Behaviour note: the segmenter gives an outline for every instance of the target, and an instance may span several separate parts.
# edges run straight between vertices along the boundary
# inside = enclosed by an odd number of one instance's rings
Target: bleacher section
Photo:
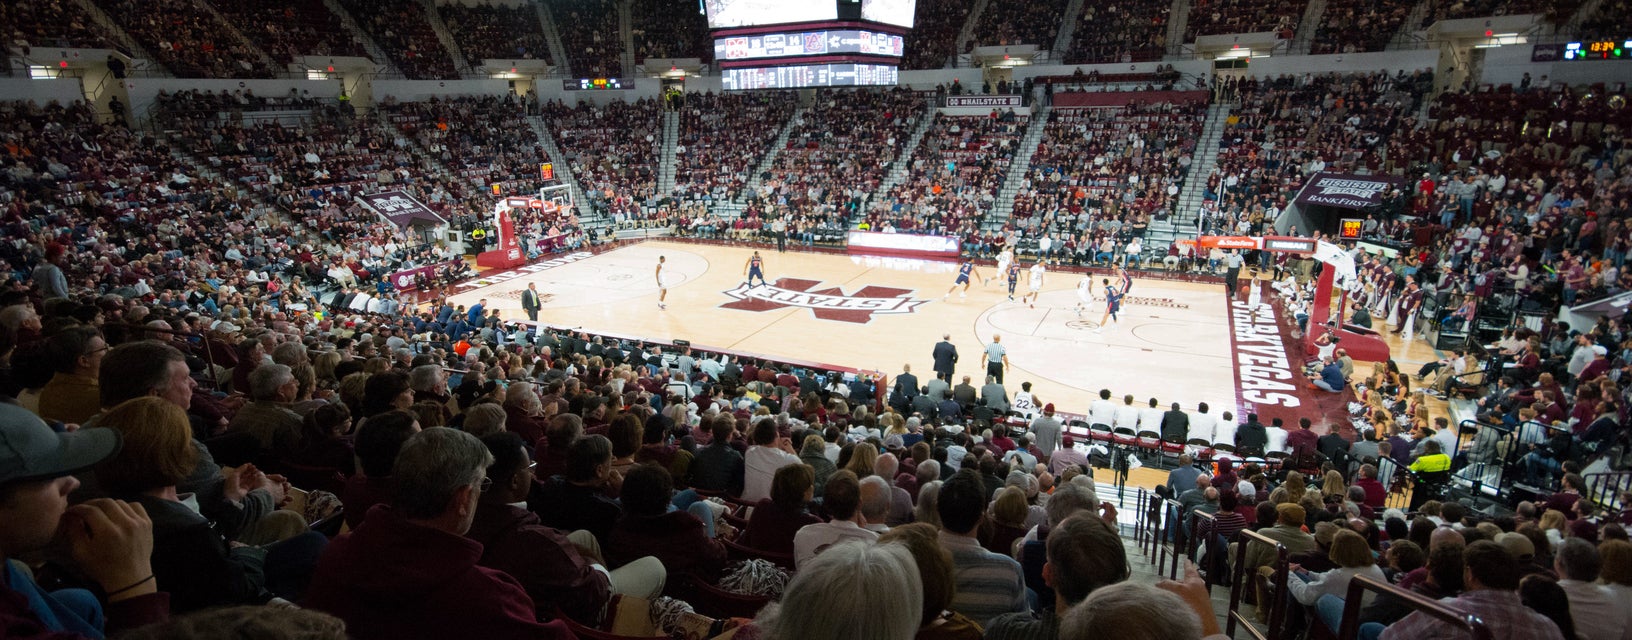
[[[1195,0],[1192,5],[1186,27],[1185,42],[1193,42],[1199,36],[1244,33],[1277,32],[1282,39],[1290,39],[1298,25],[1307,5],[1307,0],[1295,0],[1284,2],[1273,0]]]
[[[567,156],[593,210],[612,214],[618,221],[645,215],[644,205],[656,195],[657,153],[662,143],[660,134],[661,108],[656,101],[644,100],[635,103],[615,102],[605,107],[583,104],[570,108],[557,102],[544,105],[542,113],[560,148]]]
[[[1138,0],[1134,2],[1087,2],[1072,34],[1070,49],[1064,55],[1067,64],[1119,62],[1141,62],[1161,59],[1165,51],[1170,7],[1172,3],[1161,0]]]
[[[4,33],[7,45],[22,45],[37,47],[114,48],[111,40],[76,3],[56,0],[14,0],[0,3],[0,22],[10,33]]]
[[[248,38],[280,64],[288,65],[298,55],[367,57],[363,45],[350,35],[341,22],[320,0],[211,0],[211,5],[238,28]]]
[[[550,62],[549,48],[536,11],[530,5],[506,6],[444,4],[438,6],[438,11],[471,67],[479,66],[484,59],[535,59]]]
[[[738,200],[750,177],[749,173],[756,166],[797,106],[797,94],[793,92],[755,92],[751,93],[688,94],[680,110],[680,126],[673,197],[683,200]]]
[[[705,64],[713,62],[713,41],[709,36],[706,18],[698,9],[697,3],[686,0],[636,0],[630,5],[635,62],[642,63],[648,58],[698,58]]]
[[[425,5],[413,0],[340,0],[341,4],[409,79],[458,79],[458,74],[451,56],[443,46],[425,14]]]
[[[623,77],[625,71],[620,60],[622,43],[619,33],[618,9],[612,0],[561,0],[550,4],[550,8],[564,47],[573,76],[581,78]]]
[[[1154,103],[1124,108],[1054,109],[1030,166],[1030,174],[1015,201],[1013,215],[1018,226],[1034,236],[1038,232],[1054,233],[1070,239],[1083,238],[1084,248],[1097,248],[1105,238],[1116,238],[1118,246],[1131,237],[1141,236],[1151,217],[1165,214],[1175,208],[1177,195],[1192,163],[1190,156],[1200,135],[1207,112],[1204,100],[1187,103]]]
[[[851,191],[869,194],[878,186],[897,157],[898,150],[923,115],[923,97],[919,93],[904,89],[875,90],[855,89],[819,93],[815,102],[793,126],[785,149],[780,152],[770,171],[771,177],[761,187],[761,194],[795,209],[811,209],[820,204],[836,204],[851,197]]]
[[[955,51],[957,37],[967,19],[972,3],[965,0],[920,0],[916,6],[913,29],[908,32],[904,45],[905,54],[901,65],[901,69],[932,69],[944,67],[953,55],[961,52]]]
[[[97,5],[112,16],[117,16],[127,33],[179,78],[271,78],[276,71],[266,66],[259,55],[231,36],[227,26],[212,14],[198,10],[189,0],[97,0]]]
[[[933,124],[911,157],[911,170],[906,180],[893,188],[867,211],[867,219],[873,229],[889,227],[910,232],[965,235],[975,232],[990,211],[1028,125],[1029,117],[1011,114],[999,116],[955,116],[937,114]]]
[[[992,46],[1026,44],[1037,45],[1039,49],[1051,49],[1054,43],[1063,18],[1076,20],[1076,16],[1062,16],[1069,3],[1065,0],[991,0],[977,19],[973,42],[980,46]]]

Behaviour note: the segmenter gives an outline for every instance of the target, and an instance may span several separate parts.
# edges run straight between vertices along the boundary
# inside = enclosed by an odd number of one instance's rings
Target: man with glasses
[[[566,534],[541,524],[538,516],[525,508],[526,497],[534,483],[536,463],[530,459],[520,435],[502,431],[481,438],[495,461],[488,467],[486,478],[491,483],[477,504],[475,519],[465,537],[483,544],[480,565],[503,571],[521,583],[541,613],[551,613],[557,607],[570,618],[589,624],[597,621],[612,592],[652,599],[662,592],[667,570],[658,558],[647,556],[609,572],[595,536],[583,529]]]
[[[99,411],[100,405],[98,378],[102,360],[109,346],[96,329],[86,326],[77,326],[60,330],[47,341],[47,351],[56,373],[40,392],[39,415],[46,420],[74,424],[81,424]]]
[[[493,486],[485,471],[495,461],[487,446],[471,434],[440,427],[423,430],[405,442],[393,466],[397,489],[391,505],[376,507],[357,529],[336,539],[321,557],[303,605],[341,617],[355,638],[447,638],[452,637],[573,638],[563,622],[537,623],[535,602],[516,580],[503,572],[478,564],[485,552],[481,543],[464,537],[473,523],[482,491]]]

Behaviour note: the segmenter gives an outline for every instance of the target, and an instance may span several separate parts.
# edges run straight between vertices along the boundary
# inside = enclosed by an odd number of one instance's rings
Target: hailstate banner
[[[1397,185],[1397,180],[1383,176],[1367,176],[1327,173],[1316,174],[1296,196],[1295,202],[1301,205],[1321,205],[1356,210],[1364,210],[1381,204],[1384,194],[1388,189]]]
[[[979,96],[947,96],[946,101],[946,107],[1009,107],[1018,108],[1023,106],[1022,95],[981,95]]]
[[[406,228],[416,222],[424,224],[441,224],[447,221],[424,205],[405,193],[398,191],[387,191],[357,196],[357,202],[402,228]]]

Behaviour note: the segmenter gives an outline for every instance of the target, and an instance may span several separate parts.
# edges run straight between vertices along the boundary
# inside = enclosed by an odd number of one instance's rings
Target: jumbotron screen
[[[904,39],[901,35],[855,29],[803,30],[775,33],[733,36],[714,39],[715,59],[720,61],[757,59],[830,54],[863,54],[902,57],[904,52]]]
[[[725,90],[784,89],[814,87],[870,86],[876,85],[891,86],[899,83],[899,74],[897,66],[854,63],[795,65],[771,67],[735,68],[722,69],[722,85]]]
[[[838,18],[837,3],[833,0],[703,0],[709,29],[718,29],[751,26],[834,20]]]
[[[861,7],[861,19],[910,28],[913,24],[916,0],[862,0]]]

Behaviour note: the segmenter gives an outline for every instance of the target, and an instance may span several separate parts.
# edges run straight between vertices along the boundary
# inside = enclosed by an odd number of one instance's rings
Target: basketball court
[[[942,261],[760,249],[769,286],[746,286],[744,268],[754,248],[664,241],[649,241],[603,252],[567,254],[523,268],[495,273],[456,287],[449,301],[467,306],[482,298],[505,318],[525,318],[518,300],[529,283],[536,283],[543,305],[538,320],[551,325],[656,340],[686,339],[698,346],[897,374],[909,363],[921,382],[933,376],[931,349],[947,333],[961,354],[956,373],[980,387],[985,369],[984,347],[996,333],[1007,348],[1011,365],[1004,384],[1011,393],[1029,380],[1040,402],[1057,404],[1061,411],[1084,412],[1103,387],[1119,397],[1131,393],[1141,406],[1151,398],[1192,408],[1203,401],[1219,410],[1237,410],[1238,380],[1232,345],[1231,309],[1221,286],[1135,277],[1118,322],[1096,333],[1105,303],[1093,301],[1080,316],[1075,311],[1079,273],[1048,273],[1035,308],[1007,300],[1006,283],[992,267],[982,267],[967,296],[942,300],[956,276],[957,263]],[[669,287],[666,310],[659,310],[655,269],[661,255]],[[1102,295],[1104,271],[1096,272],[1094,289]],[[1015,300],[1027,290],[1023,272]]]

